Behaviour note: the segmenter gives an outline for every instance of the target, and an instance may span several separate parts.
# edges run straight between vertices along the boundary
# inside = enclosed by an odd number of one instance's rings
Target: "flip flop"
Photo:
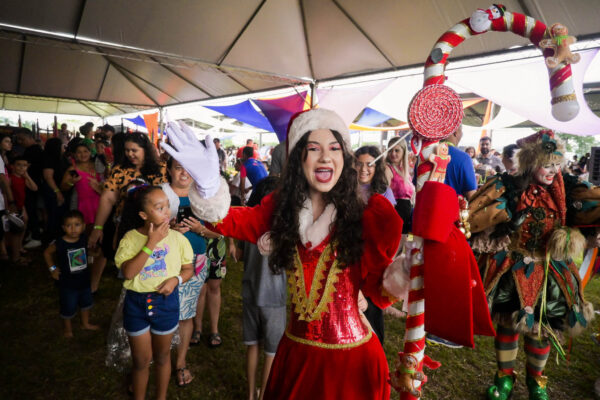
[[[176,382],[177,386],[181,388],[186,386],[190,384],[193,380],[194,378],[187,367],[184,366],[184,367],[176,369],[176,376],[177,380]],[[189,381],[185,382],[186,375],[185,371],[188,371]]]
[[[208,342],[207,340],[208,345],[210,348],[214,348],[218,347],[222,345],[222,338],[219,333],[212,333],[208,338]]]
[[[189,345],[192,346],[200,345],[202,337],[202,332],[200,331],[194,331],[190,339]]]

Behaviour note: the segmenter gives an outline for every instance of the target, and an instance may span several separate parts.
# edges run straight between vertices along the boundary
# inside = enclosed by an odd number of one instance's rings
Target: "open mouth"
[[[333,176],[333,169],[327,168],[320,168],[315,171],[315,177],[318,182],[325,183],[330,182]]]

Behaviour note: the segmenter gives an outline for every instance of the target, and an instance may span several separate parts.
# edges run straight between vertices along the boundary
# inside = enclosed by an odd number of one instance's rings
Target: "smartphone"
[[[78,171],[72,170],[68,172],[70,173],[70,175],[74,178],[78,177],[80,175],[76,172]]]
[[[193,216],[192,212],[191,207],[179,207],[176,219],[176,223],[180,223],[186,218]]]

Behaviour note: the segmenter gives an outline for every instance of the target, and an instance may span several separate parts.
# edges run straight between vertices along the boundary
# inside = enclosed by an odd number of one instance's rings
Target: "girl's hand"
[[[361,312],[365,312],[366,311],[368,307],[368,303],[362,292],[363,291],[359,291],[358,302],[358,307]]]
[[[51,277],[55,280],[59,280],[60,270],[61,269],[57,268],[55,270],[51,272]]]
[[[162,282],[156,289],[157,292],[166,296],[170,295],[178,284],[178,280],[177,277],[172,277]]]
[[[173,122],[169,122],[166,127],[170,144],[161,143],[162,148],[180,163],[183,167],[190,175],[197,185],[198,192],[202,198],[209,198],[214,196],[218,191],[220,184],[219,159],[216,148],[210,135],[205,136],[205,145],[201,144],[192,129],[183,123],[178,124]]]
[[[234,240],[229,240],[228,247],[228,253],[231,258],[233,258],[236,263],[237,263],[239,258],[238,257],[239,253],[238,250],[239,250],[236,245]]]
[[[200,236],[204,236],[207,230],[199,220],[193,217],[187,217],[182,221],[181,225],[186,227],[193,232],[199,234]]]
[[[60,206],[62,206],[64,204],[65,200],[63,195],[61,191],[58,191],[54,194],[56,194],[57,205]]]
[[[98,193],[101,193],[102,191],[102,186],[100,182],[96,179],[91,177],[88,177],[88,183],[92,189]],[[81,179],[81,177],[78,178]]]
[[[148,242],[147,246],[151,249],[157,245],[160,241],[167,237],[169,229],[169,224],[167,220],[156,227],[151,222],[148,234]]]

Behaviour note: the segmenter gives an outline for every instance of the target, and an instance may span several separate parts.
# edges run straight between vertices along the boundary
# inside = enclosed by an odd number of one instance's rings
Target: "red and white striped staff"
[[[437,84],[443,84],[445,80],[444,74],[449,55],[453,49],[465,40],[490,30],[500,32],[512,32],[530,40],[533,45],[543,50],[544,57],[551,57],[555,56],[556,47],[552,48],[548,41],[557,40],[559,47],[561,39],[552,36],[552,32],[548,32],[546,24],[524,14],[508,12],[502,5],[495,5],[486,10],[477,10],[471,17],[456,24],[442,35],[435,44],[425,64],[424,79],[424,85]],[[576,117],[579,111],[579,106],[576,98],[572,80],[568,78],[572,76],[570,62],[576,62],[577,58],[572,61],[567,59],[548,69],[552,101],[552,114],[557,120],[568,121]]]
[[[443,86],[445,79],[444,74],[450,52],[467,38],[492,30],[505,32],[509,31],[529,39],[537,47],[544,47],[544,57],[554,57],[554,51],[547,46],[548,40],[556,40],[546,28],[544,23],[522,14],[507,12],[503,5],[493,5],[487,10],[476,10],[471,17],[460,22],[451,28],[440,37],[434,46],[425,64],[424,79],[424,88],[416,94],[409,108],[408,121],[415,135],[411,143],[413,150],[419,157],[417,169],[417,193],[421,189],[430,176],[432,165],[428,160],[430,155],[435,151],[438,141],[447,137],[455,131],[462,121],[463,111],[459,96],[449,88]],[[410,275],[411,282],[408,300],[408,313],[403,351],[398,354],[397,368],[392,374],[392,386],[399,390],[401,400],[415,400],[421,397],[421,387],[427,378],[422,374],[423,364],[433,369],[441,365],[425,356],[425,325],[423,238],[416,237],[407,250],[411,264]],[[552,68],[548,67],[552,100],[552,113],[555,118],[562,121],[568,121],[577,115],[579,108],[572,83],[570,61],[566,60]]]

